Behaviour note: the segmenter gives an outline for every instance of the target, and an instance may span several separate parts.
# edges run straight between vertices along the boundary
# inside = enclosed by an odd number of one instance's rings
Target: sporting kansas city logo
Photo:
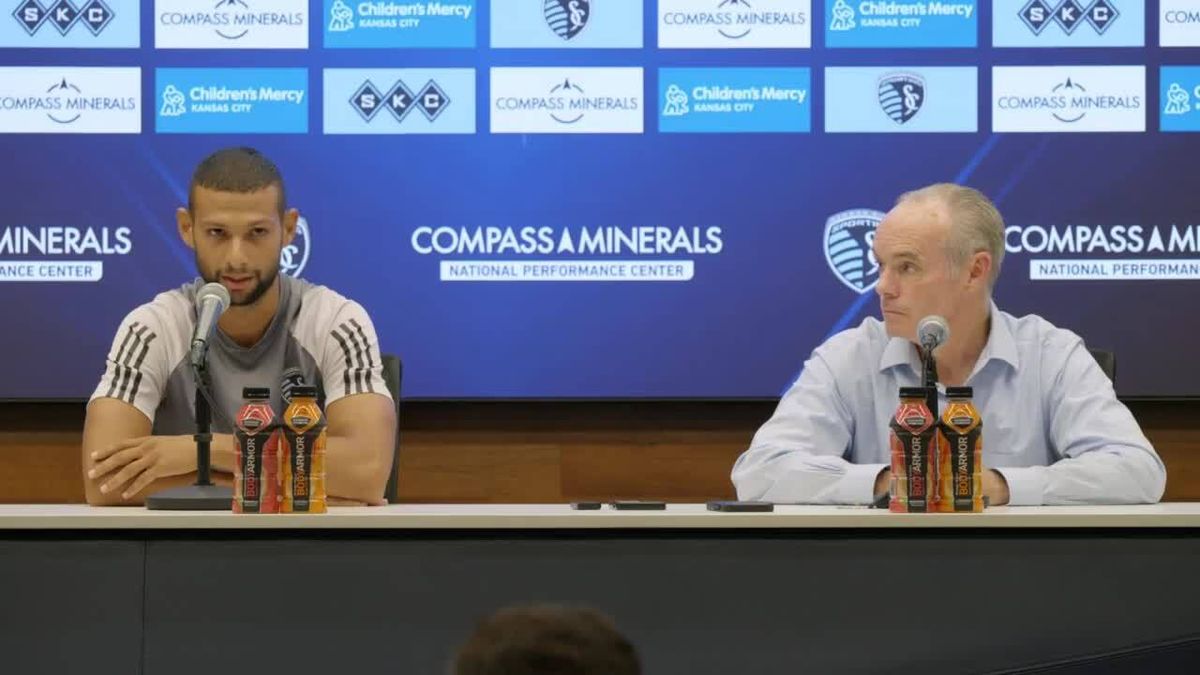
[[[336,0],[331,7],[331,15],[329,27],[329,32],[337,33],[350,31],[354,29],[354,13],[350,6],[346,4],[343,0]]]
[[[879,211],[864,209],[853,209],[834,214],[827,219],[824,235],[824,248],[827,261],[831,269],[842,283],[859,294],[865,293],[874,287],[878,280],[879,267],[874,258],[872,247],[875,231],[885,214]]]
[[[878,89],[878,97],[882,110],[896,123],[903,125],[915,117],[922,108],[925,98],[925,80],[916,74],[908,73],[895,73],[887,75],[880,79]]]
[[[411,89],[400,79],[384,94],[368,79],[351,97],[350,104],[367,123],[371,122],[382,108],[386,108],[398,122],[402,122],[413,108],[418,108],[429,122],[435,121],[450,104],[450,98],[435,81],[431,80],[422,87],[417,94],[413,94]]]
[[[1089,5],[1078,0],[1029,0],[1019,12],[1020,18],[1034,35],[1040,35],[1051,23],[1055,23],[1069,36],[1083,23],[1089,23],[1097,34],[1103,34],[1120,15],[1112,0],[1095,0]]]
[[[544,4],[543,13],[548,26],[561,38],[565,40],[571,40],[585,28],[591,16],[590,5],[590,0],[545,0]]]
[[[26,0],[19,4],[12,15],[30,36],[34,35],[48,23],[61,35],[65,35],[78,25],[81,25],[94,35],[99,35],[113,19],[115,13],[101,0],[88,0],[77,5],[68,0],[58,0],[47,5],[42,5],[36,0]]]
[[[291,244],[282,249],[280,259],[280,272],[297,278],[302,273],[308,261],[311,247],[311,239],[310,230],[305,217],[300,217],[297,223],[296,232]]]
[[[288,406],[292,401],[294,389],[299,386],[305,386],[305,379],[300,369],[293,366],[286,369],[281,377],[280,386],[281,400]]]

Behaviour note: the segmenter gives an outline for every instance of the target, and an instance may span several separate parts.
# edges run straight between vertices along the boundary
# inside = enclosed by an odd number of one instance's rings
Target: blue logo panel
[[[308,129],[308,73],[306,69],[285,68],[273,69],[255,69],[247,68],[213,69],[164,68],[155,70],[155,107],[156,129],[159,133],[306,133]]]
[[[476,0],[443,0],[439,1],[411,0],[323,0],[322,22],[325,48],[473,48],[476,44]]]
[[[1165,66],[1161,68],[1160,85],[1160,130],[1166,132],[1200,132],[1200,66]]]
[[[886,3],[875,0],[825,0],[825,28],[826,46],[832,48],[865,48],[976,47],[978,40],[978,0],[890,0]]]
[[[664,132],[739,133],[772,132],[804,133],[811,131],[811,74],[809,68],[665,68],[659,70],[659,131]]]

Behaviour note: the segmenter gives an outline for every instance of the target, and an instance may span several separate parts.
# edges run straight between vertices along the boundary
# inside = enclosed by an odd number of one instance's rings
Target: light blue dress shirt
[[[1011,505],[1111,504],[1154,503],[1162,497],[1166,478],[1164,465],[1079,336],[1033,315],[1017,318],[1001,311],[992,303],[989,339],[965,385],[974,387],[974,401],[983,418],[983,463],[1007,479]],[[784,395],[771,419],[758,430],[749,449],[738,458],[731,475],[740,499],[781,503],[860,504],[872,501],[875,478],[890,464],[889,421],[898,405],[899,387],[920,385],[921,367],[918,351],[907,339],[889,338],[883,323],[870,317],[857,327],[833,336],[813,352],[797,381]],[[944,387],[939,385],[940,407],[946,404]]]

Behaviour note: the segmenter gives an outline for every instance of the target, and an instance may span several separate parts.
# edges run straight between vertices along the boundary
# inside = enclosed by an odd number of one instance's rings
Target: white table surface
[[[866,528],[1200,528],[1200,502],[1129,506],[997,507],[980,514],[897,514],[861,507],[815,506],[777,506],[774,513],[723,513],[707,511],[703,504],[668,504],[666,511],[615,511],[606,505],[599,511],[573,511],[568,505],[406,504],[377,507],[333,507],[328,514],[253,515],[212,512],[150,511],[140,507],[94,507],[76,504],[0,504],[0,530],[79,530],[196,529],[219,530],[285,529],[573,529],[681,529],[766,528],[789,529]]]

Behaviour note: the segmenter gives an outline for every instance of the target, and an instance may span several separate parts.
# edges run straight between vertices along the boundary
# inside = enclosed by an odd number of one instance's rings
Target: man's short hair
[[[906,193],[898,197],[897,204],[913,201],[936,200],[945,205],[950,218],[950,236],[946,244],[946,250],[951,266],[957,270],[962,268],[974,253],[986,251],[991,254],[992,264],[989,286],[993,286],[999,275],[1005,252],[1005,226],[1001,215],[990,199],[976,189],[951,183],[939,183]]]
[[[595,610],[549,605],[535,605],[503,609],[480,622],[466,643],[459,649],[452,673],[456,675],[640,675],[641,669],[635,649],[628,640],[619,633],[610,619]]]
[[[258,150],[244,146],[221,149],[204,158],[194,171],[189,187],[188,210],[194,213],[194,194],[197,187],[222,192],[251,193],[276,185],[278,193],[278,210],[281,215],[286,209],[286,197],[282,176],[276,165]]]

